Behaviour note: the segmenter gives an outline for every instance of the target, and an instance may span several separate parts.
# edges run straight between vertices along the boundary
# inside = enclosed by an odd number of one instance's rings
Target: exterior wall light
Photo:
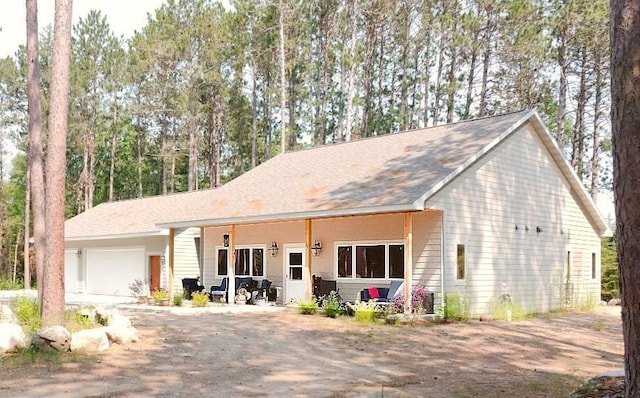
[[[223,237],[223,245],[224,247],[228,247],[229,245],[229,234],[224,234]]]
[[[321,242],[319,240],[315,240],[311,249],[314,256],[319,256],[322,246]]]
[[[277,256],[279,249],[277,242],[273,241],[269,249],[272,258],[273,257],[277,257]]]

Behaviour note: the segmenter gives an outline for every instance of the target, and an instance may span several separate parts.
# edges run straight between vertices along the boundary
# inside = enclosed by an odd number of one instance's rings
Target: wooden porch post
[[[235,266],[236,262],[235,245],[235,225],[231,225],[229,233],[228,260],[229,261],[228,266],[228,303],[231,304],[235,303]]]
[[[312,263],[312,249],[311,251],[312,243],[312,223],[311,219],[305,219],[305,249],[306,263],[303,269],[303,280],[307,282],[305,282],[305,300],[310,300],[312,295],[311,267]]]
[[[168,262],[169,270],[169,297],[173,297],[174,268],[175,238],[175,229],[170,227],[169,234],[169,252],[168,256],[169,256]]]
[[[412,213],[404,213],[404,229],[403,227],[404,240],[404,291],[405,313],[411,313],[412,307],[411,296],[413,269],[412,239]]]

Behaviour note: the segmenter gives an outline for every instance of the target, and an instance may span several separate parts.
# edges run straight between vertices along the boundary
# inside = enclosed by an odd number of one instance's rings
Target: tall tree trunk
[[[197,171],[198,145],[198,129],[197,124],[195,120],[191,120],[189,128],[189,138],[188,161],[189,165],[188,176],[188,191],[197,190],[197,178],[198,180]]]
[[[258,88],[257,87],[258,69],[256,61],[252,58],[251,62],[252,70],[252,86],[251,107],[252,111],[251,122],[251,168],[255,168],[257,164],[257,141],[258,137],[257,130],[257,92]]]
[[[280,84],[280,125],[281,129],[280,136],[280,154],[285,153],[286,149],[286,126],[285,117],[287,100],[286,95],[286,69],[285,46],[284,23],[284,10],[283,1],[280,0],[279,5],[279,21],[280,69],[280,75],[281,79]]]
[[[55,6],[53,56],[49,125],[49,134],[46,158],[46,225],[47,235],[46,244],[48,264],[44,272],[44,279],[42,309],[42,326],[59,325],[64,325],[64,224],[65,202],[66,154],[67,121],[70,77],[70,63],[72,0],[56,0]]]
[[[345,120],[344,141],[351,141],[353,117],[353,101],[355,94],[355,84],[356,62],[355,58],[356,54],[356,41],[357,25],[356,25],[358,9],[358,2],[355,0],[352,6],[352,32],[350,42],[350,51],[349,56],[350,60],[349,67],[349,84],[346,115]]]
[[[467,119],[470,117],[471,107],[473,100],[473,89],[475,77],[475,72],[477,59],[478,47],[477,43],[478,43],[480,31],[476,30],[473,34],[473,38],[471,52],[471,56],[469,68],[469,74],[467,82],[467,92],[464,110],[464,113],[462,119]]]
[[[438,125],[439,121],[440,102],[441,96],[441,85],[442,73],[444,66],[445,35],[443,29],[442,30],[439,47],[435,86],[435,90],[432,113],[433,125],[434,126]]]
[[[559,29],[559,33],[557,38],[559,43],[557,51],[557,55],[558,65],[560,70],[558,98],[558,115],[556,136],[556,140],[561,150],[564,146],[565,134],[565,123],[567,110],[566,107],[568,87],[568,82],[567,77],[569,65],[569,61],[566,52],[566,27],[562,26]],[[563,7],[567,7],[563,1]],[[562,25],[567,22],[561,21]]]
[[[40,308],[42,308],[42,303],[44,280],[44,265],[46,249],[45,222],[46,211],[45,206],[44,156],[43,148],[41,101],[39,62],[37,11],[37,0],[27,0],[27,61],[28,75],[27,81],[28,87],[29,138],[28,151],[28,161],[30,173],[30,180],[33,215],[33,226],[36,272],[36,283]]]
[[[602,90],[603,85],[602,78],[602,57],[598,50],[596,50],[596,56],[594,60],[595,76],[595,93],[594,108],[593,131],[592,152],[590,172],[591,172],[591,180],[590,193],[593,200],[597,202],[597,197],[599,190],[600,166],[600,120],[601,116]]]
[[[138,194],[138,198],[141,198],[143,195],[143,178],[142,174],[143,164],[142,150],[143,132],[141,127],[137,125],[136,128],[136,146],[137,164]]]
[[[488,79],[490,66],[491,56],[491,38],[492,36],[489,30],[489,28],[487,25],[487,30],[485,34],[485,46],[483,56],[483,69],[479,103],[479,116],[483,116],[487,115],[487,108],[488,86]]]
[[[625,351],[624,359],[625,367],[625,397],[640,397],[640,237],[640,168],[637,163],[640,158],[640,113],[637,108],[640,103],[640,50],[640,17],[640,0],[612,0],[610,17],[611,49],[611,114],[613,143],[614,185],[617,231],[617,250],[619,262],[619,277],[622,300],[622,320]]]
[[[108,201],[111,202],[114,200],[114,188],[115,166],[115,162],[117,143],[117,121],[118,115],[117,94],[114,93],[113,113],[112,126],[111,137],[110,158],[109,181],[109,194]]]
[[[579,88],[576,107],[576,116],[572,140],[572,147],[571,164],[579,177],[579,178],[583,178],[584,174],[584,143],[585,139],[584,126],[585,111],[587,94],[586,80],[587,58],[587,52],[585,48],[581,48],[580,77],[579,84]]]
[[[24,223],[25,227],[24,242],[24,253],[23,257],[24,269],[24,289],[29,290],[31,289],[31,278],[30,255],[30,226],[31,190],[31,176],[29,164],[27,164],[25,179],[25,206],[24,210],[25,214]]]

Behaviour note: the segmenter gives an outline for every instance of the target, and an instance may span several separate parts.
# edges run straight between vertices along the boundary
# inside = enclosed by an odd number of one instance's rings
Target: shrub
[[[205,307],[208,305],[209,301],[209,297],[206,292],[193,292],[192,295],[192,300],[191,302],[193,307]],[[175,296],[174,299],[175,301]]]
[[[328,295],[323,302],[323,308],[326,316],[333,318],[337,316],[340,311],[340,304],[337,295],[336,291],[331,291]]]
[[[527,312],[523,306],[519,302],[512,299],[510,295],[506,294],[503,294],[496,299],[492,301],[490,308],[490,312],[493,319],[507,320],[511,319],[518,320],[526,318]],[[507,311],[510,311],[510,315],[509,317]]]
[[[158,290],[154,290],[154,293],[153,291],[152,295],[156,303],[160,302],[163,299],[165,299],[169,297],[168,291],[161,289]]]
[[[417,285],[412,288],[411,293],[411,305],[412,313],[423,314],[433,312],[433,308],[432,295],[430,291],[423,285]],[[404,308],[404,294],[400,294],[394,299],[394,303],[396,307],[401,309]]]
[[[31,332],[39,330],[41,326],[41,320],[39,310],[39,305],[36,299],[25,297],[20,297],[13,301],[14,312],[25,330],[25,333],[30,334]]]
[[[0,279],[0,290],[18,290],[23,289],[23,282],[19,280],[13,281],[9,279]]]
[[[310,315],[311,314],[315,314],[318,308],[318,304],[315,298],[310,299],[312,300],[306,301],[303,300],[298,303],[298,307],[297,307],[300,314]]]
[[[468,306],[465,299],[463,301],[458,293],[446,293],[444,296],[444,309],[443,309],[445,320],[450,321],[459,321],[468,319]]]
[[[181,306],[183,301],[183,297],[179,295],[177,295],[173,297],[173,304],[176,306]]]
[[[376,303],[372,301],[368,302],[362,302],[358,303],[354,306],[355,316],[356,321],[364,323],[374,322],[376,317]]]

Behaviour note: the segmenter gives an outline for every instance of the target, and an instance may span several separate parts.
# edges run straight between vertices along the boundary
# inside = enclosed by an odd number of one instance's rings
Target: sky
[[[153,14],[155,10],[162,5],[163,0],[73,0],[73,24],[77,23],[81,17],[84,18],[90,10],[97,9],[105,16],[111,28],[117,36],[131,37],[136,30],[140,31],[147,21],[147,13]],[[13,55],[20,45],[26,45],[26,9],[25,0],[2,0],[0,14],[0,58]],[[38,24],[40,29],[49,24],[53,25],[54,8],[55,0],[38,0]]]

